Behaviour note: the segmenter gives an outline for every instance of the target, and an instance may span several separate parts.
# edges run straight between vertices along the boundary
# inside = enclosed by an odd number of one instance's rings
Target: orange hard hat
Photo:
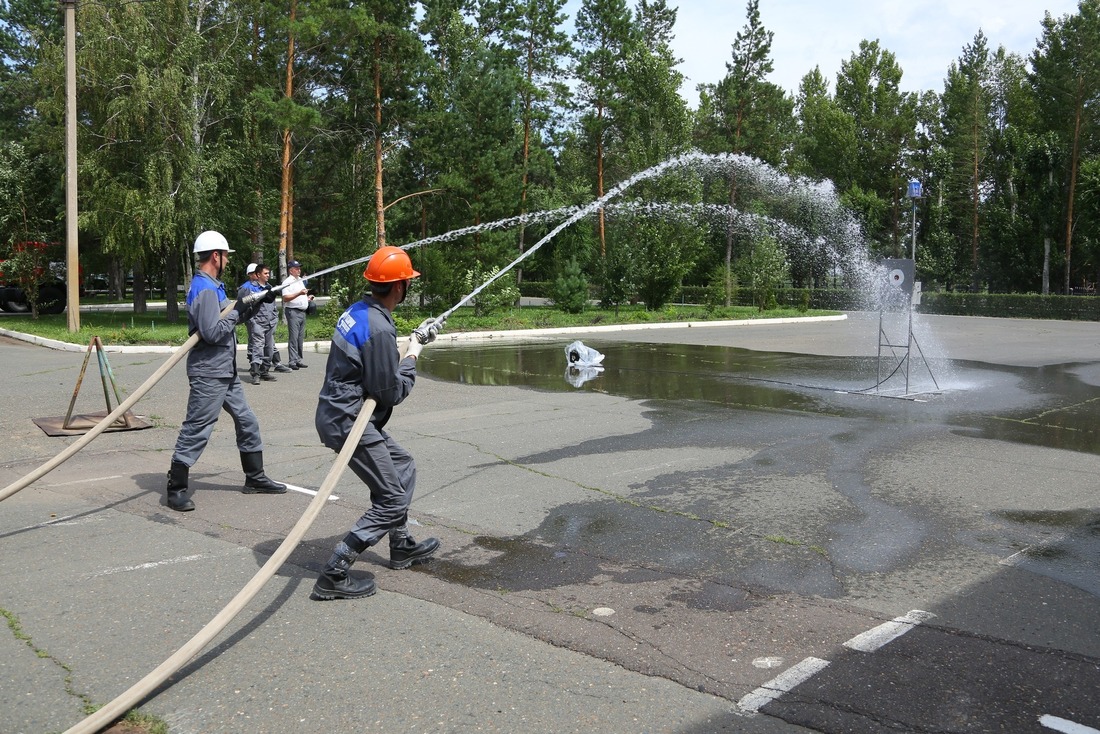
[[[370,282],[381,283],[393,282],[417,277],[421,274],[413,269],[411,260],[406,252],[399,247],[391,246],[385,246],[380,248],[372,255],[364,272],[364,278]]]

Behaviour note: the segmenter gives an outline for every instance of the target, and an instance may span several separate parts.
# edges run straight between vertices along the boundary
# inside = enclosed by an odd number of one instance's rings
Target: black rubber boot
[[[264,474],[262,451],[255,452],[240,452],[241,464],[246,477],[246,481],[242,491],[246,494],[260,493],[265,494],[281,494],[287,491],[286,485],[273,481]]]
[[[254,367],[249,371],[249,383],[253,385],[258,385],[260,381],[259,375]]]
[[[261,381],[276,381],[277,379],[274,375],[270,373],[269,368],[265,366],[261,366],[259,376]]]
[[[167,494],[166,503],[169,508],[181,512],[191,511],[195,509],[195,504],[187,495],[189,472],[189,467],[177,461],[172,461],[167,477]]]
[[[315,583],[310,599],[318,601],[324,601],[338,599],[351,599],[372,596],[376,591],[376,583],[370,578],[356,579],[351,576],[349,571],[359,552],[354,550],[346,542],[342,541],[337,544],[331,557]]]
[[[390,557],[390,568],[395,569],[405,569],[414,564],[426,561],[440,547],[440,541],[435,538],[430,538],[418,543],[409,535],[407,523],[389,531]]]

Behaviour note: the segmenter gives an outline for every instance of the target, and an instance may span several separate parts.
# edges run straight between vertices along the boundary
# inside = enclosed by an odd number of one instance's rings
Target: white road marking
[[[201,554],[193,555],[185,556],[131,566],[118,567],[105,569],[97,573],[91,575],[92,578],[120,573],[151,569],[161,566],[189,562],[213,556]]]
[[[289,490],[291,490],[312,496],[316,496],[319,490],[314,490],[294,485],[289,483],[283,482]],[[335,495],[330,495],[326,501],[334,501],[339,500],[339,497]]]
[[[40,527],[49,525],[60,526],[71,526],[99,522],[109,519],[101,514],[80,517],[75,515],[59,519],[55,521],[47,522],[35,527]]]
[[[740,699],[737,705],[741,711],[754,714],[762,707],[811,677],[829,665],[829,661],[812,657],[808,657],[775,678]]]
[[[121,478],[122,475],[113,475],[101,477],[89,478],[47,485],[51,487],[61,487],[79,484],[97,482]]]
[[[909,631],[921,623],[935,617],[932,613],[920,610],[912,610],[905,615],[860,634],[845,642],[844,646],[854,650],[866,652],[872,652]]]
[[[783,663],[784,659],[781,657],[767,656],[769,657],[760,657],[753,660],[752,665],[758,668],[767,669],[780,667]]]
[[[1044,715],[1039,718],[1039,723],[1044,727],[1068,734],[1100,734],[1100,730],[1095,728],[1050,715]]]

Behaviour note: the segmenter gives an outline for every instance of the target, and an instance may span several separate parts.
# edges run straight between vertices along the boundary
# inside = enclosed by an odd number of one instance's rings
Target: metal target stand
[[[108,380],[114,393],[115,399],[119,406],[123,402],[101,340],[99,336],[93,336],[90,342],[65,416],[48,417],[32,419],[48,436],[68,436],[84,434],[113,411],[110,394],[108,390]],[[93,349],[96,353],[107,411],[74,415],[74,409]],[[115,431],[138,430],[150,428],[151,424],[127,410],[124,414],[115,420],[105,431]]]
[[[915,263],[910,259],[887,259],[882,263],[887,272],[886,281],[880,301],[879,318],[877,377],[875,388],[876,394],[880,394],[880,388],[904,367],[904,394],[894,397],[910,398],[919,393],[910,393],[910,375],[914,347],[937,392],[940,387],[913,331],[913,314]],[[904,344],[893,343],[886,331],[885,318],[886,311],[906,313],[907,337]],[[887,375],[883,378],[883,348],[889,349],[894,364]]]

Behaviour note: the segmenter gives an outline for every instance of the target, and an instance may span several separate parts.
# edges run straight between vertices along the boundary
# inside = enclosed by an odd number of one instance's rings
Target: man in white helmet
[[[250,366],[249,375],[249,384],[258,385],[261,381],[276,381],[271,369],[274,350],[274,335],[278,320],[277,308],[274,303],[261,302],[246,322],[246,328],[248,343],[247,354]],[[246,270],[248,278],[238,289],[237,295],[239,299],[265,291],[270,274],[269,266],[257,263],[251,263]]]
[[[182,512],[194,510],[195,506],[187,494],[189,469],[198,459],[206,445],[221,411],[226,409],[234,420],[237,444],[246,478],[243,493],[281,494],[286,492],[286,485],[270,480],[264,473],[259,423],[245,398],[236,367],[236,326],[248,318],[262,302],[274,303],[275,291],[268,290],[267,296],[253,304],[246,304],[239,298],[233,309],[222,318],[221,312],[228,302],[224,285],[220,279],[232,251],[224,236],[215,231],[205,231],[196,238],[193,251],[198,263],[187,297],[189,334],[198,334],[200,339],[187,355],[187,373],[190,386],[186,416],[177,439],[168,476],[166,504],[169,508]]]

